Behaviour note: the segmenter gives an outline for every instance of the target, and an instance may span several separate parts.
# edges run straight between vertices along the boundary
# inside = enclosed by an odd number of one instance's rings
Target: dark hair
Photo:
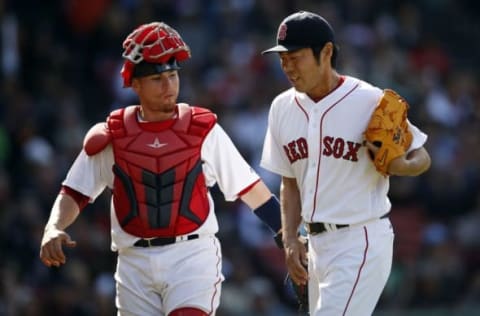
[[[331,64],[332,68],[336,68],[338,52],[339,49],[337,45],[333,44],[333,50],[331,58]],[[318,47],[312,47],[312,49],[313,53],[317,60],[317,61],[319,60],[319,56],[321,51],[324,46],[322,47]]]

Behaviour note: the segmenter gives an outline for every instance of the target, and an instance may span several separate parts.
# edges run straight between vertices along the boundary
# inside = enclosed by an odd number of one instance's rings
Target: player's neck
[[[141,107],[139,111],[138,112],[138,120],[141,122],[158,122],[163,121],[170,120],[175,118],[177,114],[176,107],[171,110],[163,109],[165,110],[149,110]]]
[[[344,76],[339,75],[336,71],[332,71],[323,81],[321,86],[317,87],[318,88],[313,91],[306,94],[316,103],[320,101],[322,99],[340,86],[344,81]]]

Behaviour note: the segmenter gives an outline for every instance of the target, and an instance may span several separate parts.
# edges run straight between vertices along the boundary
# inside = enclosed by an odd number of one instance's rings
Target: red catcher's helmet
[[[134,67],[142,61],[149,63],[162,64],[167,63],[172,57],[179,62],[189,59],[191,56],[190,48],[183,40],[177,31],[168,25],[162,22],[152,22],[154,23],[144,24],[140,26],[127,36],[123,43],[124,50],[122,56],[125,60],[121,73],[125,87],[131,86],[132,75]]]

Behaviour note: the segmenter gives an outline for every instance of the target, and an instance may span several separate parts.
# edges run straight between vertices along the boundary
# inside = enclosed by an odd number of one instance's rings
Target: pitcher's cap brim
[[[293,51],[307,47],[308,46],[289,45],[277,45],[273,47],[261,52],[262,56],[264,54],[273,53],[278,52],[276,53],[282,52],[286,52]]]

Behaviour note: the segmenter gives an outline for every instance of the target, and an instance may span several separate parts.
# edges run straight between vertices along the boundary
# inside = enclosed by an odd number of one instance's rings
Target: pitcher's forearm
[[[297,185],[296,180],[292,178],[286,178],[282,178],[282,183],[280,193],[280,197],[282,220],[282,224],[283,240],[285,241],[291,238],[297,238],[297,234],[298,228],[301,222],[301,209],[300,194]]]
[[[417,176],[423,173],[428,170],[431,164],[431,159],[427,151],[422,147],[411,152],[404,157],[400,157],[396,159],[391,161],[390,165],[388,170],[390,175],[405,176]]]

